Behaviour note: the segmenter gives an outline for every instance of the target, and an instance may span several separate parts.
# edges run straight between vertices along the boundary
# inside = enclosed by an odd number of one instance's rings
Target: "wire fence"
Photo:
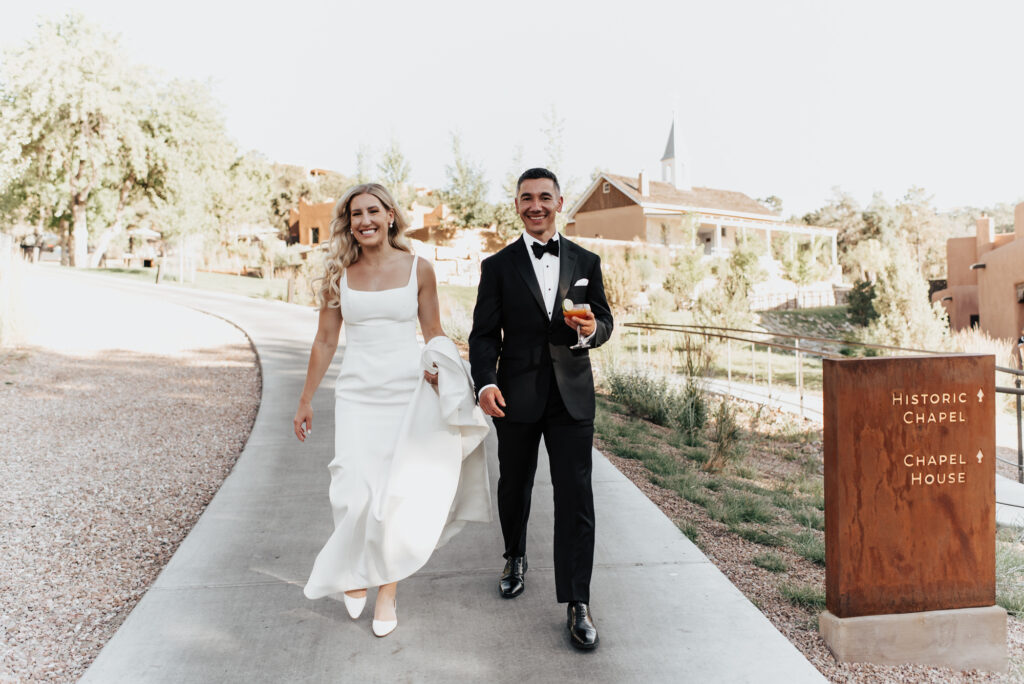
[[[754,329],[657,323],[633,322],[623,326],[635,334],[634,363],[638,368],[651,369],[668,376],[683,375],[692,364],[687,363],[686,355],[718,345],[713,358],[706,358],[713,389],[742,398],[788,405],[802,416],[823,417],[821,390],[821,359],[839,359],[860,356],[936,355],[942,352]],[[1021,370],[996,365],[996,393],[1015,398],[1017,463],[996,456],[999,461],[1016,467],[1018,482],[1024,483],[1024,430],[1022,426],[1022,380],[1024,374]],[[761,388],[762,392],[752,391],[750,387]],[[695,338],[701,340],[700,346],[694,343]]]

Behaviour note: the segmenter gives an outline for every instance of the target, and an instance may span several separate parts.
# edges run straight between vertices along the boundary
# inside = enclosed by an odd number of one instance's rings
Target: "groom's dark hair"
[[[537,167],[526,170],[518,178],[516,191],[517,196],[523,181],[533,179],[551,179],[557,191],[560,195],[560,186],[555,174],[547,169],[541,167]]]

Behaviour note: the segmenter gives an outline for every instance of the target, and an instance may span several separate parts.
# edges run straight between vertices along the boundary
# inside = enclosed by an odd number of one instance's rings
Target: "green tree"
[[[520,218],[515,208],[516,185],[519,177],[523,170],[523,151],[521,145],[517,145],[514,150],[511,166],[505,176],[502,185],[502,197],[493,209],[493,218],[498,235],[504,242],[509,242],[522,232],[523,226]]]
[[[672,295],[676,310],[681,310],[693,305],[697,286],[709,275],[709,269],[703,258],[703,249],[699,247],[687,247],[677,249],[677,255],[663,284],[664,289]]]
[[[834,228],[838,230],[837,240],[840,263],[847,272],[855,271],[856,265],[849,262],[848,254],[863,240],[869,237],[865,223],[864,214],[855,199],[849,194],[834,186],[831,199],[821,208],[803,216],[802,222],[809,225]]]
[[[864,279],[858,279],[854,284],[848,296],[847,303],[848,318],[852,324],[862,327],[867,326],[874,320],[878,318],[878,312],[874,309],[875,289],[874,285],[871,281]]]
[[[356,153],[356,184],[365,184],[373,181],[372,172],[372,153],[369,145],[363,143],[358,146]]]
[[[718,286],[705,291],[697,301],[695,312],[697,321],[703,325],[722,327],[744,328],[752,324],[753,318],[750,308],[750,295],[754,285],[764,280],[767,274],[758,261],[765,252],[767,246],[755,240],[739,240],[726,262],[718,264]]]
[[[489,223],[492,212],[486,200],[488,185],[482,167],[465,156],[462,150],[461,136],[457,133],[451,133],[452,145],[453,163],[446,166],[447,185],[442,191],[442,198],[451,211],[449,221],[456,227],[463,228],[478,227]]]
[[[939,304],[930,302],[928,296],[928,285],[918,269],[912,254],[906,250],[897,250],[892,253],[892,258],[875,284],[875,295],[872,304],[878,316],[870,322],[863,334],[866,341],[915,349],[932,350],[942,350],[948,331],[945,312]]]
[[[139,69],[131,67],[122,52],[118,40],[85,21],[80,14],[71,14],[61,20],[44,22],[25,46],[6,55],[2,73],[4,113],[0,123],[0,135],[16,152],[16,156],[29,159],[24,168],[36,167],[35,179],[60,180],[71,216],[74,264],[81,267],[87,265],[88,226],[87,211],[92,194],[117,164],[139,153],[140,126],[137,96],[145,87],[146,76]]]
[[[415,195],[414,189],[410,182],[411,167],[401,150],[397,138],[392,138],[388,147],[384,152],[377,168],[381,181],[393,194],[397,203],[403,208],[409,208]]]

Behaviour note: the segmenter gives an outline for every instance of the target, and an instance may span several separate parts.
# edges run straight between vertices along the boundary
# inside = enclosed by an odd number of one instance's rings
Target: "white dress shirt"
[[[524,231],[524,243],[530,261],[532,265],[543,297],[545,309],[549,320],[552,318],[558,289],[560,256],[556,256],[550,253],[544,253],[540,259],[536,258],[533,252],[532,244],[546,245]],[[559,237],[557,232],[552,236],[551,241],[558,241]]]

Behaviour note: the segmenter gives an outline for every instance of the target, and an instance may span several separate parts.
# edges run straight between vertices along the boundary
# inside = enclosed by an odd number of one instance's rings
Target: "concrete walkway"
[[[530,568],[526,594],[510,602],[498,596],[496,585],[502,562],[498,523],[470,526],[433,557],[425,568],[399,585],[399,629],[389,637],[377,640],[370,632],[370,609],[357,622],[349,619],[339,599],[306,600],[301,591],[314,557],[332,528],[327,492],[333,444],[331,380],[326,380],[314,401],[315,431],[304,446],[293,437],[291,423],[316,325],[315,314],[306,308],[168,286],[150,286],[64,271],[52,275],[129,291],[200,309],[234,322],[250,335],[263,367],[262,404],[250,438],[239,461],[191,533],[81,681],[89,683],[328,682],[819,682],[822,676],[708,560],[629,480],[595,452],[594,483],[598,521],[592,604],[603,643],[595,653],[574,652],[564,635],[565,608],[555,603],[552,566],[552,503],[546,465],[539,467],[531,524]]]

